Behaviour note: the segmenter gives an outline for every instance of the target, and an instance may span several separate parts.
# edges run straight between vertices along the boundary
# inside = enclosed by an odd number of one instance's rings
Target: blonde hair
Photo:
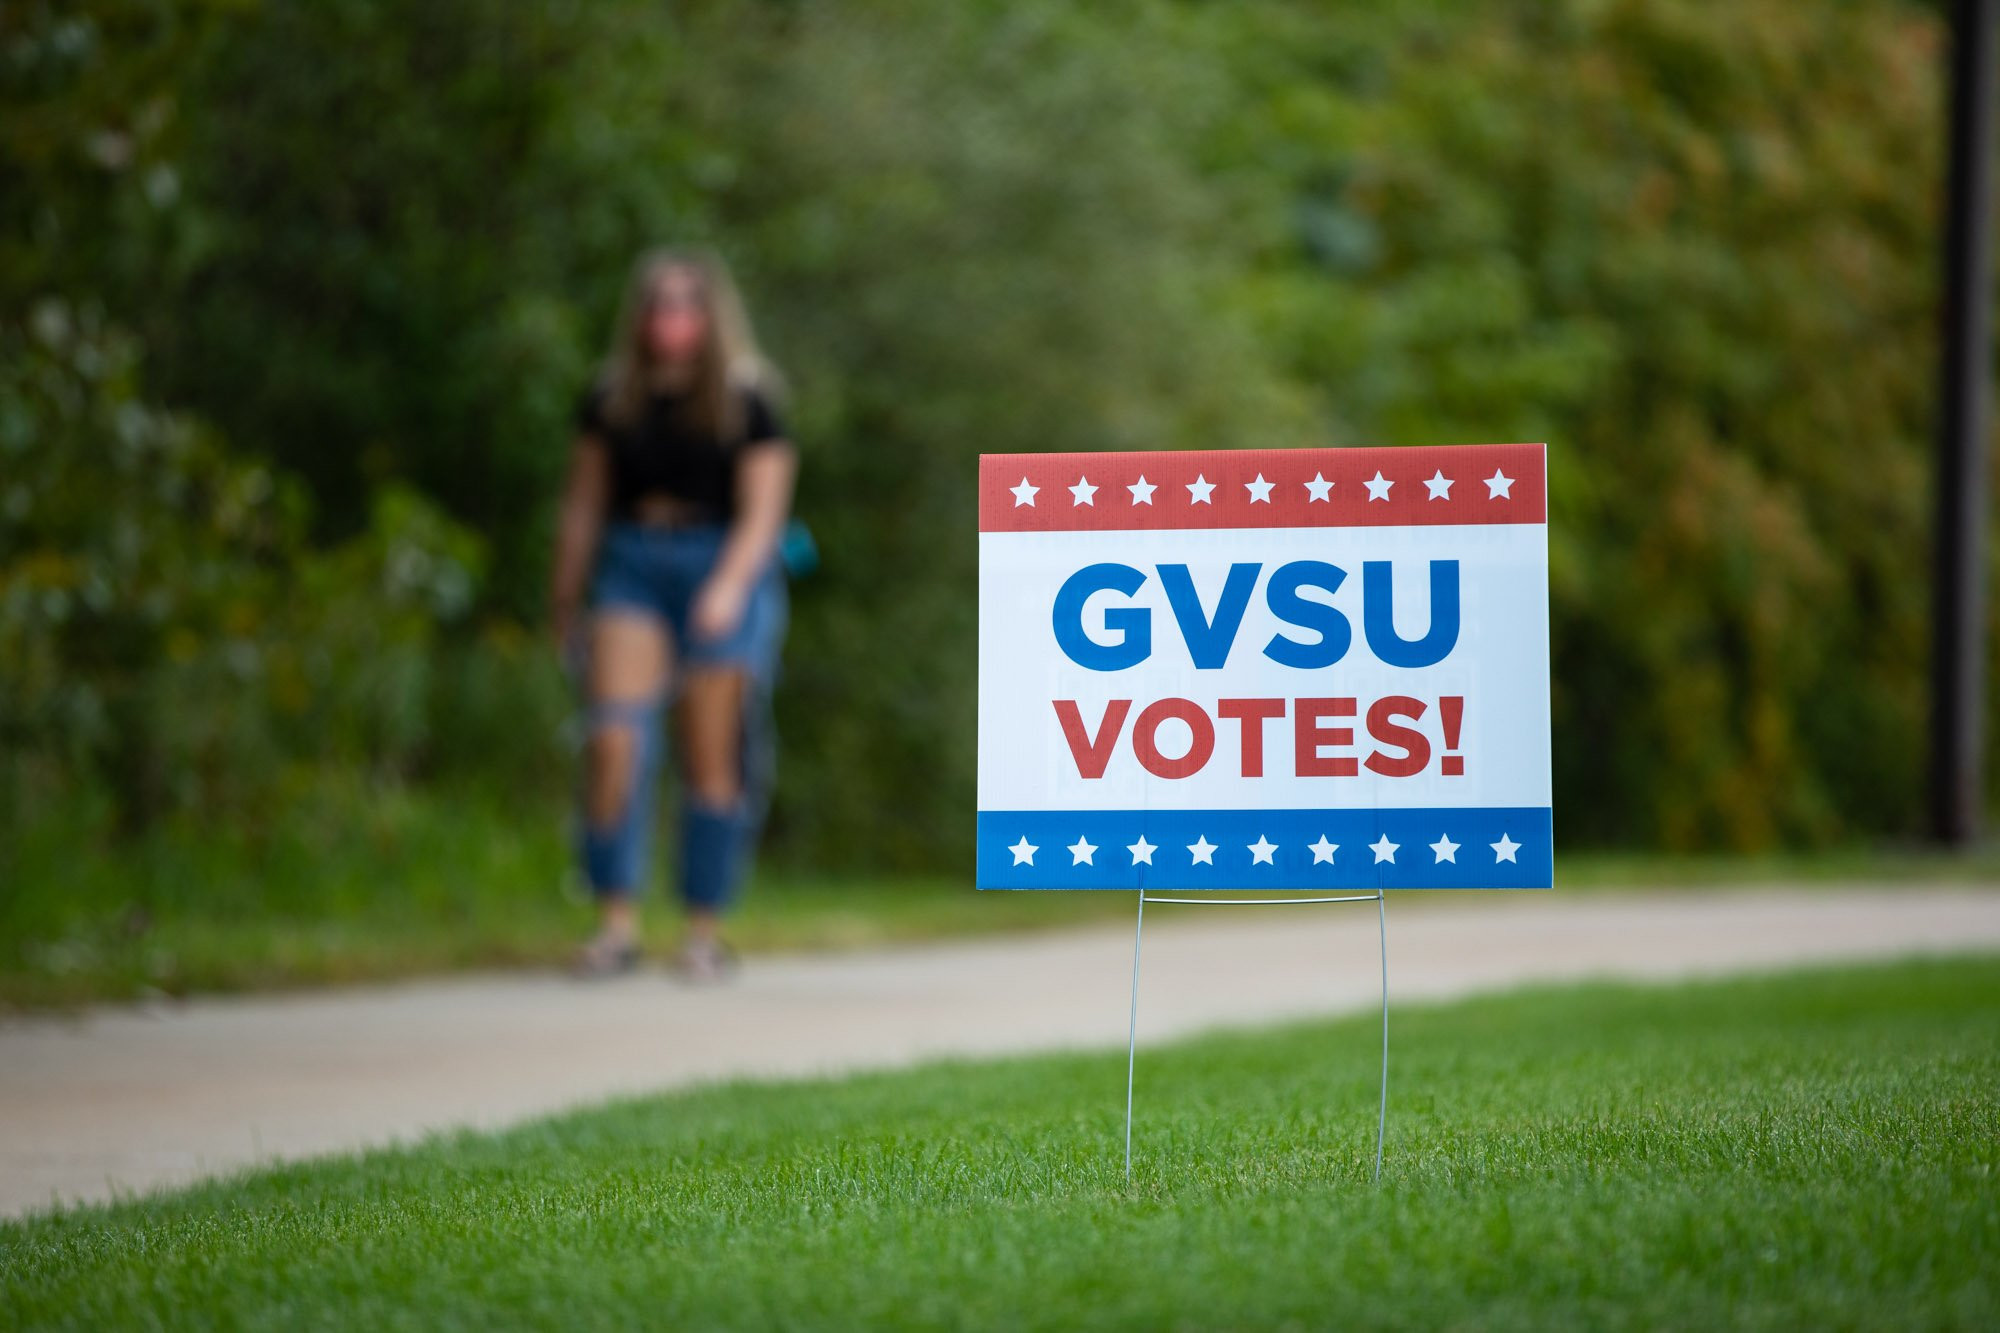
[[[761,352],[735,282],[721,256],[705,248],[669,247],[645,252],[635,264],[600,377],[606,419],[623,427],[638,422],[649,391],[650,356],[645,335],[649,305],[666,274],[682,269],[696,274],[708,333],[695,359],[693,385],[686,401],[689,423],[725,441],[739,441],[745,431],[743,391],[754,388],[774,397],[782,390],[777,374]]]

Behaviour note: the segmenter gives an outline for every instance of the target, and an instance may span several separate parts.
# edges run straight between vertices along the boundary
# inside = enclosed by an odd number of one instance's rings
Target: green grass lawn
[[[179,1193],[0,1226],[0,1324],[101,1329],[128,1326],[480,1328],[864,1326],[1133,1327],[1993,1327],[2000,1318],[2000,960],[1984,958],[1815,972],[1677,988],[1587,987],[1524,993],[1396,1014],[1389,1148],[1381,1185],[1371,1185],[1378,1030],[1371,1018],[1204,1039],[1141,1053],[1136,1177],[1128,1188],[1119,1168],[1124,1052],[964,1064],[820,1083],[730,1086],[619,1104],[510,1131],[258,1173]]]
[[[473,967],[561,964],[590,925],[590,911],[575,884],[560,809],[507,807],[475,792],[358,786],[322,791],[271,825],[253,831],[167,825],[138,840],[117,844],[88,810],[42,822],[0,845],[0,1010],[67,1005],[86,1001],[362,981]],[[968,876],[832,877],[774,870],[759,874],[731,928],[746,952],[856,947],[982,932],[1031,930],[1119,918],[1132,910],[1128,894],[975,893]],[[1917,851],[1853,849],[1808,855],[1756,858],[1564,854],[1556,871],[1563,890],[1672,886],[1691,889],[1774,882],[2000,882],[2000,852],[1947,856]],[[649,929],[655,950],[670,948],[675,920],[656,884]]]

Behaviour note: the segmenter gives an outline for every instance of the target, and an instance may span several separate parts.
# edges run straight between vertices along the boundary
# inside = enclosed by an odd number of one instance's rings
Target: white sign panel
[[[1528,888],[1552,885],[1544,446],[1484,445],[1442,448],[985,455],[981,461],[978,887],[995,889]]]

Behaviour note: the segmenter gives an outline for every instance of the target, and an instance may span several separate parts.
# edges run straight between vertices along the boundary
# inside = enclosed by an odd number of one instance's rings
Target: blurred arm
[[[575,440],[558,516],[552,576],[551,609],[554,630],[559,646],[567,645],[584,592],[584,587],[600,536],[609,486],[609,464],[603,443],[588,434]]]
[[[772,441],[747,450],[739,459],[737,475],[737,508],[714,571],[698,595],[692,614],[696,632],[717,638],[732,631],[742,615],[751,592],[774,553],[788,517],[797,466],[796,450],[788,441]]]
[[[788,518],[797,468],[797,452],[787,440],[761,444],[746,451],[739,461],[737,480],[737,513],[730,526],[714,576],[716,580],[747,595],[775,551]]]

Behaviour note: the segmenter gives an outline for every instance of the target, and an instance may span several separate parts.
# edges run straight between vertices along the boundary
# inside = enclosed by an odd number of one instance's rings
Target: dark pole
[[[1983,803],[1984,657],[1984,528],[1988,502],[1987,423],[1990,340],[1990,248],[1996,0],[1952,0],[1949,174],[1943,274],[1941,400],[1939,410],[1931,738],[1932,825],[1939,842],[1964,845],[1978,835]]]

